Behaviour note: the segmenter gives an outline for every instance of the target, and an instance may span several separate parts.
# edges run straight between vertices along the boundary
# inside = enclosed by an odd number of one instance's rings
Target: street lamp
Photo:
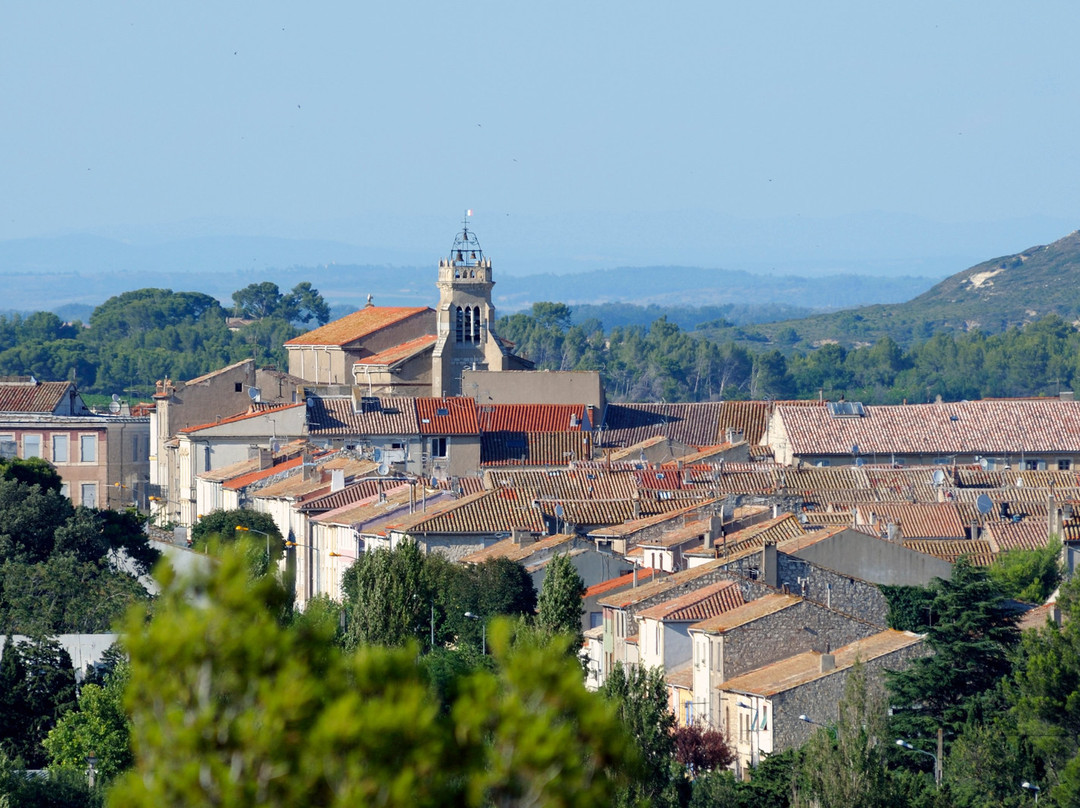
[[[344,554],[332,551],[331,550],[328,554],[329,557],[340,558],[345,558],[350,559],[355,561],[359,559],[355,556]]]
[[[1035,804],[1038,804],[1040,789],[1038,786],[1028,781],[1021,782],[1021,788],[1025,790],[1032,791],[1034,794],[1035,800]]]
[[[758,765],[760,754],[760,740],[757,711],[753,705],[741,701],[737,701],[737,707],[748,709],[753,711],[751,729],[753,733],[751,740],[751,765],[755,767]],[[756,737],[757,743],[753,743]]]
[[[481,621],[482,629],[482,644],[483,654],[486,655],[486,624],[482,617],[467,610],[464,614],[465,618]]]
[[[941,771],[940,760],[936,754],[918,749],[904,739],[898,739],[895,741],[896,745],[919,754],[927,756],[933,759],[934,763],[934,777],[936,787],[940,788],[941,780]]]
[[[824,728],[835,738],[837,737],[837,730],[835,726],[823,724],[812,719],[807,714],[801,714],[797,717],[802,721],[809,724]]]
[[[238,525],[234,530],[241,532],[253,532],[261,534],[266,537],[266,552],[268,565],[270,561],[270,534],[260,530]]]

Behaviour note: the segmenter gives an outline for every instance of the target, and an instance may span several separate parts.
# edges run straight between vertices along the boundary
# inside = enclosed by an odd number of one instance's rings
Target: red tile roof
[[[992,564],[995,558],[991,543],[986,540],[928,540],[912,539],[903,541],[903,547],[936,557],[952,563],[962,556],[967,556],[973,565],[982,566],[988,566]]]
[[[630,586],[633,584],[635,573],[631,572],[624,575],[601,582],[587,589],[584,596],[588,598],[604,594],[611,591],[616,590],[624,586]],[[651,568],[642,568],[637,571],[637,579],[639,585],[649,580],[656,571]]]
[[[359,366],[383,366],[390,367],[419,354],[433,346],[438,339],[436,335],[424,335],[363,359],[354,363],[354,367]]]
[[[256,411],[251,411],[221,419],[217,421],[193,426],[182,429],[178,431],[185,434],[194,432],[209,428],[237,422],[264,416],[271,413],[299,407],[305,407],[304,403],[288,404],[257,409]]]
[[[723,405],[719,403],[691,403],[687,404],[609,404],[605,410],[602,434],[603,445],[627,447],[655,437],[667,437],[693,447],[711,446],[719,442],[720,420]]]
[[[433,311],[427,307],[380,307],[370,306],[308,332],[286,342],[285,346],[323,345],[344,346],[370,335],[386,327],[423,313]]]
[[[777,408],[794,455],[831,455],[851,457],[851,446],[858,445],[861,456],[899,454],[980,454],[1018,456],[1022,453],[1080,452],[1080,401],[1046,400],[1005,400],[913,405],[867,406],[863,417],[833,417],[826,408],[781,406]]]
[[[738,586],[733,581],[728,580],[705,586],[697,590],[637,612],[636,617],[678,622],[699,622],[740,607],[745,603]]]
[[[578,460],[590,454],[589,433],[575,432],[539,432],[521,433],[503,431],[499,432],[483,432],[481,438],[481,464],[491,466],[514,465],[542,465],[547,466],[566,465],[571,461]]]
[[[309,434],[314,437],[343,437],[367,435],[405,436],[419,434],[419,425],[415,400],[407,397],[378,399],[378,407],[365,411],[358,411],[352,399],[335,399],[310,396],[308,400],[308,424]]]
[[[239,490],[255,482],[293,469],[300,468],[303,460],[302,455],[266,469],[256,470],[236,477],[223,483],[223,488],[230,490]]]
[[[580,432],[587,419],[584,404],[561,405],[551,404],[491,404],[479,406],[479,421],[481,430],[486,432]]]
[[[528,501],[518,497],[514,491],[498,490],[470,495],[455,501],[452,506],[437,514],[414,521],[407,531],[412,535],[437,534],[487,534],[510,531],[515,528],[522,528],[535,533],[544,533],[545,529],[539,513]]]
[[[557,535],[542,537],[535,540],[531,538],[520,544],[516,543],[512,538],[505,539],[483,549],[470,554],[461,559],[461,563],[480,563],[489,559],[502,558],[517,562],[523,562],[535,553],[554,549],[566,544],[571,544],[575,537],[571,534],[555,534]],[[564,549],[571,550],[572,546]]]
[[[453,398],[416,398],[415,403],[418,417],[420,434],[439,435],[452,435],[457,434],[478,435],[480,431],[475,401],[471,398],[457,397]]]
[[[995,547],[998,552],[1020,549],[1027,550],[1040,549],[1046,547],[1048,543],[1048,526],[1046,520],[1025,519],[1019,523],[1007,522],[988,522],[984,531],[984,535]]]
[[[890,503],[876,502],[871,504],[860,503],[857,508],[860,523],[871,526],[881,534],[886,531],[890,522],[898,526],[904,539],[965,539],[967,533],[958,508],[954,503]]]
[[[68,392],[74,386],[69,382],[22,382],[2,381],[0,385],[0,412],[37,413],[53,413],[66,399]]]

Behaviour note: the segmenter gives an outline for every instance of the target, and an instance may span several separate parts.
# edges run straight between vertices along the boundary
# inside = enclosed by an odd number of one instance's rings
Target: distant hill
[[[938,332],[981,330],[988,333],[996,333],[1055,313],[1070,322],[1080,320],[1080,231],[1076,231],[1048,245],[1032,247],[1017,254],[992,259],[950,276],[923,293],[905,302],[864,307],[755,326],[754,331],[760,339],[777,340],[786,344],[816,344],[830,339],[846,345],[873,343],[887,335],[902,345],[927,338]],[[725,329],[705,329],[713,338],[726,339]]]

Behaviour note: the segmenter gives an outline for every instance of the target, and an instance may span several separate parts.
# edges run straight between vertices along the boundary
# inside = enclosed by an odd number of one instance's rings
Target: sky
[[[4,3],[0,20],[0,241],[88,233],[134,242],[232,235],[324,240],[357,246],[375,262],[433,262],[448,251],[466,209],[483,244],[504,271],[556,271],[657,264],[755,269],[947,275],[979,261],[1058,239],[1077,227],[1080,194],[1080,51],[1075,47],[1076,3],[934,2],[731,2],[443,3],[124,2],[102,2]]]

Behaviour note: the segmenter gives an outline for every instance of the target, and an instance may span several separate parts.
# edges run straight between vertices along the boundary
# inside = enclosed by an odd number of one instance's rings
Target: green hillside
[[[1033,247],[1015,255],[992,259],[951,276],[924,293],[904,303],[868,306],[804,318],[760,325],[744,331],[751,340],[810,346],[826,341],[837,341],[846,346],[872,343],[887,335],[903,346],[927,338],[938,332],[964,332],[978,330],[994,334],[1055,313],[1070,322],[1080,319],[1080,230],[1048,245]],[[705,331],[712,338],[729,339],[732,335],[719,329]]]

